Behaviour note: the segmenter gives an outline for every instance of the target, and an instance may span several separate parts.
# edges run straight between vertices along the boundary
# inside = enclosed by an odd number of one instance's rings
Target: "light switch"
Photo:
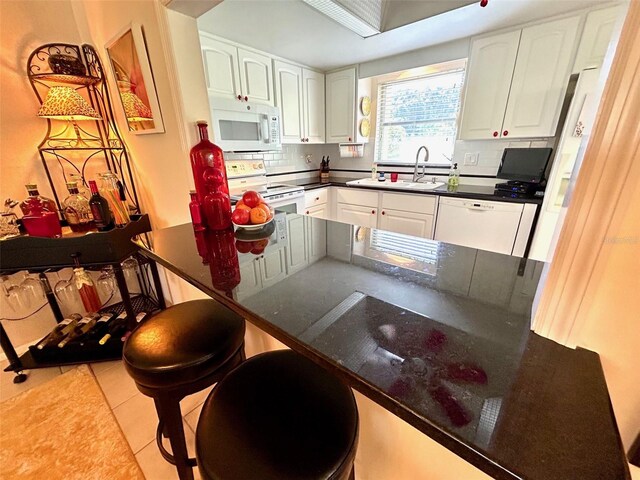
[[[477,166],[478,164],[479,157],[479,153],[465,153],[464,158],[464,165],[467,166]]]

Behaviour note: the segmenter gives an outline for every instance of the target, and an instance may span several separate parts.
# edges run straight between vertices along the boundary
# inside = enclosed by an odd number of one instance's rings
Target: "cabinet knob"
[[[382,211],[381,214],[384,215],[385,215],[385,211]]]
[[[348,137],[348,141],[351,142],[352,141],[352,137]]]
[[[509,134],[508,130],[504,130],[503,132],[503,136],[507,136]]]
[[[497,132],[499,131],[494,131],[492,135],[494,136],[492,137],[497,137],[499,133]]]
[[[306,138],[305,141],[308,142],[309,142],[309,138]]]
[[[242,100],[242,96],[240,95],[238,95],[237,98],[238,100]]]
[[[307,216],[309,214],[309,210],[307,210],[306,212]]]
[[[244,96],[244,100],[247,101],[248,101],[248,96]]]
[[[320,200],[320,197],[316,197],[315,200],[318,201]]]
[[[374,214],[375,214],[375,210],[372,210],[371,213]]]

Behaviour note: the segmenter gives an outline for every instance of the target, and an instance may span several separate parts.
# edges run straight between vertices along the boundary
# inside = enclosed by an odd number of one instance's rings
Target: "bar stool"
[[[195,460],[188,457],[179,401],[186,396],[202,390],[218,382],[245,359],[244,346],[245,320],[213,300],[198,300],[178,304],[160,312],[139,325],[124,343],[123,360],[126,369],[141,393],[153,398],[159,419],[156,440],[162,456],[176,466],[180,480],[192,480]],[[162,435],[169,438],[173,454],[166,451],[162,444]]]
[[[246,361],[223,379],[210,394],[203,407],[196,430],[196,454],[198,467],[203,480],[314,480],[324,479],[339,480],[354,479],[354,464],[358,435],[358,411],[352,391],[335,377],[309,360],[290,350],[262,353]]]

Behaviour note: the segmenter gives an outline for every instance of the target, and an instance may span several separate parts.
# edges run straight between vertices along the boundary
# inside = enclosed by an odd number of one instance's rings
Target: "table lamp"
[[[129,122],[138,122],[150,120],[153,120],[153,116],[152,112],[148,106],[144,104],[142,100],[132,91],[128,91],[120,93],[124,108],[126,117]]]
[[[73,147],[87,148],[91,147],[81,138],[80,130],[76,122],[79,120],[100,120],[101,117],[74,88],[67,86],[54,86],[49,89],[45,100],[36,115],[42,118],[48,118],[58,120],[65,120],[69,121],[74,130],[76,137]]]

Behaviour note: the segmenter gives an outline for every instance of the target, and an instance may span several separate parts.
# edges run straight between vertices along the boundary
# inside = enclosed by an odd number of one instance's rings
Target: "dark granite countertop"
[[[282,183],[301,186],[308,190],[332,186],[342,187],[357,188],[369,190],[378,190],[389,191],[397,193],[406,193],[423,195],[434,195],[451,197],[466,198],[514,203],[525,203],[542,204],[543,198],[514,198],[502,197],[495,194],[493,186],[475,185],[460,184],[454,191],[449,191],[446,186],[439,187],[433,190],[421,191],[398,190],[397,188],[389,188],[385,187],[385,183],[390,183],[390,181],[380,182],[378,186],[374,187],[368,187],[347,185],[347,181],[357,180],[361,178],[355,177],[351,178],[347,177],[330,177],[326,180],[321,180],[317,177],[310,178],[284,181]]]
[[[621,480],[630,478],[598,354],[590,351],[569,349],[530,332],[531,306],[543,266],[540,262],[294,214],[277,213],[275,221],[260,232],[194,233],[190,223],[160,230],[138,241],[147,255],[285,344],[333,372],[345,382],[491,476],[498,479]]]

